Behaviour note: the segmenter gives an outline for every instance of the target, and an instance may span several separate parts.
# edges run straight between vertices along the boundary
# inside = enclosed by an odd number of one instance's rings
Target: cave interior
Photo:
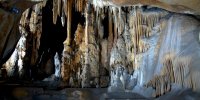
[[[200,67],[200,1],[198,0],[0,0],[0,70],[0,100],[95,100],[108,100],[106,99],[129,100],[153,99],[160,100],[200,100]]]

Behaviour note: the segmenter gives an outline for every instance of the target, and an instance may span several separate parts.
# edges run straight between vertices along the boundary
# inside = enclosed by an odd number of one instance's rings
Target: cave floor
[[[160,97],[156,98],[150,97],[152,98],[146,98],[142,96],[140,96],[145,94],[144,92],[140,95],[138,93],[130,92],[108,92],[108,88],[71,88],[66,86],[64,82],[55,80],[53,81],[20,81],[19,79],[15,80],[11,79],[13,80],[7,80],[1,81],[0,79],[0,100],[147,100],[145,99],[152,100],[181,100],[188,100],[188,98],[192,98],[194,100],[199,100],[200,96],[200,95],[194,92],[193,93],[191,89],[180,89],[180,91],[177,87],[178,90],[174,89],[173,91],[166,94]],[[173,84],[174,88],[177,86]]]
[[[0,100],[100,100],[102,99],[98,99],[106,92],[106,89],[87,89],[71,88],[67,88],[60,90],[56,90],[46,89],[38,87],[30,87],[12,86],[6,87],[1,87],[1,93]]]
[[[71,88],[67,87],[64,85],[65,83],[54,81],[36,81],[38,82],[23,81],[15,80],[15,82],[12,80],[9,80],[5,81],[0,81],[0,100],[156,100],[184,100],[188,100],[188,98],[192,99],[193,100],[199,100],[200,96],[200,95],[194,92],[193,92],[189,89],[184,89],[168,93],[158,98],[146,98],[136,93],[130,92],[107,92],[108,88]]]
[[[61,87],[56,87],[56,85],[57,85],[55,81],[51,83],[52,82],[42,82],[40,81],[36,82],[32,82],[32,83],[28,81],[27,82],[23,81],[17,81],[13,82],[13,80],[11,81],[0,81],[0,100],[112,100],[110,99],[119,100],[142,100],[146,99],[138,94],[130,92],[115,92],[109,93],[107,92],[107,88],[67,88],[61,85],[58,85]],[[54,85],[51,84],[55,83],[54,84]]]
[[[134,93],[122,93],[118,92],[114,93],[107,93],[107,89],[105,88],[67,88],[60,90],[52,90],[36,87],[16,87],[11,86],[13,87],[3,87],[3,90],[1,86],[1,93],[0,100],[114,100],[145,100],[145,98]]]

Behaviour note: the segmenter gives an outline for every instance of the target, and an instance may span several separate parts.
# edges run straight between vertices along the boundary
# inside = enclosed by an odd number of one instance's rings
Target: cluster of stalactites
[[[67,22],[67,37],[66,42],[65,40],[64,45],[69,46],[71,43],[71,28],[72,12],[72,8],[74,7],[76,11],[81,12],[79,13],[83,13],[83,12],[85,8],[86,2],[86,0],[53,0],[53,10],[52,8],[53,14],[53,23],[55,24],[57,23],[57,19],[60,18],[61,18],[61,22],[63,27],[64,27],[66,22]],[[67,21],[66,20],[67,18]]]
[[[165,94],[165,93],[170,91],[171,89],[171,85],[170,80],[168,76],[169,75],[155,75],[153,79],[148,82],[145,86],[146,87],[151,87],[156,90],[155,91],[153,94],[153,97],[157,97],[162,95]]]
[[[161,11],[155,12],[151,12],[143,11],[142,8],[138,7],[133,7],[135,8],[131,8],[130,23],[129,22],[130,28],[131,29],[133,30],[131,32],[132,36],[132,40],[134,44],[135,52],[135,54],[142,52],[145,52],[141,49],[139,48],[144,47],[145,47],[145,44],[140,41],[142,37],[146,37],[147,38],[151,36],[152,35],[152,31],[154,27],[155,27],[157,23],[158,24],[162,17],[163,17],[168,13]]]
[[[125,31],[125,26],[128,22],[130,29],[131,30],[129,30],[132,36],[132,41],[134,45],[134,47],[136,51],[135,53],[145,52],[140,48],[147,46],[145,45],[140,41],[141,37],[147,37],[147,38],[151,36],[151,32],[152,30],[161,19],[162,17],[166,16],[167,12],[163,11],[151,12],[153,11],[143,11],[143,8],[141,7],[131,7],[133,6],[127,7],[109,7],[105,6],[103,7],[95,7],[96,19],[96,21],[98,29],[102,29],[99,27],[102,25],[101,20],[105,18],[105,16],[109,15],[109,24],[108,22],[109,28],[109,33],[111,36],[114,32],[114,37],[115,37],[114,41],[116,41],[117,36],[123,34]]]
[[[71,14],[72,7],[74,7],[77,12],[81,12],[81,14],[84,10],[86,3],[86,1],[84,0],[53,0],[53,10],[52,8],[53,14],[53,23],[55,24],[57,23],[57,19],[58,17],[61,18],[62,25],[64,26],[65,24],[65,18],[68,18],[68,15],[70,18]],[[68,23],[70,23],[69,21]]]
[[[145,9],[145,7],[141,7],[135,6],[126,7],[102,6],[103,7],[95,6],[94,4],[95,15],[95,19],[98,33],[100,38],[103,38],[102,29],[105,30],[101,27],[103,26],[102,20],[104,20],[104,18],[108,17],[108,39],[109,43],[108,52],[111,52],[113,46],[116,45],[118,39],[126,33],[129,34],[130,34],[131,42],[129,48],[127,52],[134,53],[134,55],[132,59],[134,60],[136,55],[147,51],[149,47],[148,43],[147,43],[140,38],[148,38],[152,35],[154,28],[158,25],[162,18],[169,14],[168,12],[163,10],[159,10],[155,12],[150,11],[152,10]],[[129,42],[125,43],[128,44],[128,43]],[[133,61],[132,61],[133,63],[135,62]],[[163,27],[158,27],[161,28]],[[157,29],[160,30],[162,29]],[[137,68],[132,68],[135,69]],[[126,29],[127,27],[127,31]]]
[[[102,25],[101,21],[105,18],[105,16],[109,15],[109,18],[111,18],[110,23],[114,23],[114,25],[110,24],[109,25],[109,34],[113,34],[114,32],[115,38],[114,40],[115,42],[118,34],[122,34],[124,31],[125,23],[126,25],[127,21],[130,21],[130,29],[134,30],[135,31],[131,32],[133,40],[135,51],[135,53],[143,52],[144,51],[139,49],[143,46],[146,46],[141,42],[140,41],[141,36],[148,37],[152,35],[150,34],[152,29],[166,13],[160,12],[152,13],[144,12],[142,7],[132,6],[128,7],[102,6],[97,6],[97,5],[99,1],[97,0],[93,0],[93,4],[95,12],[95,18],[97,26],[97,30],[99,33],[99,30]],[[53,10],[52,8],[53,14],[53,23],[56,24],[58,16],[60,18],[61,18],[62,25],[64,26],[65,24],[67,22],[67,28],[68,37],[71,37],[71,24],[72,12],[72,8],[74,7],[76,11],[83,13],[83,12],[85,9],[86,3],[89,1],[83,0],[53,0]],[[70,39],[67,39],[66,44],[69,45],[70,43]],[[126,12],[123,10],[126,9]],[[129,13],[133,13],[129,15]],[[66,21],[66,17],[67,19],[67,21]]]
[[[198,86],[197,83],[199,83],[199,80],[196,78],[200,75],[199,72],[195,71],[196,72],[191,72],[189,65],[190,67],[191,65],[191,57],[187,56],[183,57],[175,57],[174,54],[168,54],[163,60],[163,66],[164,66],[161,72],[161,75],[157,75],[145,85],[148,87],[153,87],[155,89],[155,93],[154,96],[160,96],[167,92],[169,92],[171,89],[171,84],[174,83],[180,85],[181,87],[192,88],[193,90],[197,90]]]

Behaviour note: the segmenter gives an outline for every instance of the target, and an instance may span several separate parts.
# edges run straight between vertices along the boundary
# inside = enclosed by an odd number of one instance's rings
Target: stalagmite
[[[105,38],[101,43],[100,46],[101,44],[101,59],[102,67],[103,67],[107,69],[108,69],[107,65],[108,67],[108,60],[109,56],[107,55],[109,55],[108,50],[109,45],[108,47],[108,42]]]
[[[27,19],[30,9],[27,9],[22,15],[20,22],[20,23],[24,28],[27,23],[28,19]]]
[[[43,2],[42,6],[45,7],[48,0],[43,0]]]
[[[85,49],[84,34],[84,27],[82,25],[78,24],[77,29],[75,33],[74,43],[72,48],[68,48],[70,47],[66,46],[63,52],[63,56],[62,61],[63,61],[62,66],[62,77],[65,82],[67,82],[67,84],[73,87],[80,87],[81,85],[82,79],[81,74],[83,73],[82,70],[83,70],[82,68],[84,64],[84,59],[81,58],[84,56]],[[76,78],[78,78],[78,83],[76,79]],[[73,46],[74,45],[76,46]]]
[[[89,35],[88,37],[89,33],[88,35],[89,31],[88,29],[89,27],[89,16],[91,8],[90,9],[90,4],[87,4],[86,7],[87,7],[85,11],[85,16],[86,20],[85,24],[86,22],[85,27],[85,47],[86,45],[85,52],[85,64],[83,66],[82,81],[82,87],[89,87],[89,77],[90,77],[89,73],[90,69],[89,62],[89,45],[88,45],[89,43],[88,39],[89,41]]]

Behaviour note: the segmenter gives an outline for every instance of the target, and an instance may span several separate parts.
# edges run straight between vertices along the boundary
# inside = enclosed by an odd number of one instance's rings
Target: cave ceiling
[[[154,7],[156,7],[167,10],[172,12],[181,13],[189,14],[200,15],[200,1],[198,0],[93,0],[92,2],[99,2],[99,4],[97,3],[96,6],[104,6],[102,5],[111,6],[137,6],[148,5]]]
[[[127,6],[141,6],[146,5],[154,7],[156,7],[167,10],[172,12],[181,13],[189,14],[200,15],[200,1],[198,0],[87,0],[92,3],[96,6],[102,7],[103,6],[113,6],[117,7],[124,6],[122,7]],[[46,0],[24,0],[27,1],[35,1],[39,2],[44,1],[48,1]],[[3,1],[10,1],[8,0],[0,0],[0,2]]]

